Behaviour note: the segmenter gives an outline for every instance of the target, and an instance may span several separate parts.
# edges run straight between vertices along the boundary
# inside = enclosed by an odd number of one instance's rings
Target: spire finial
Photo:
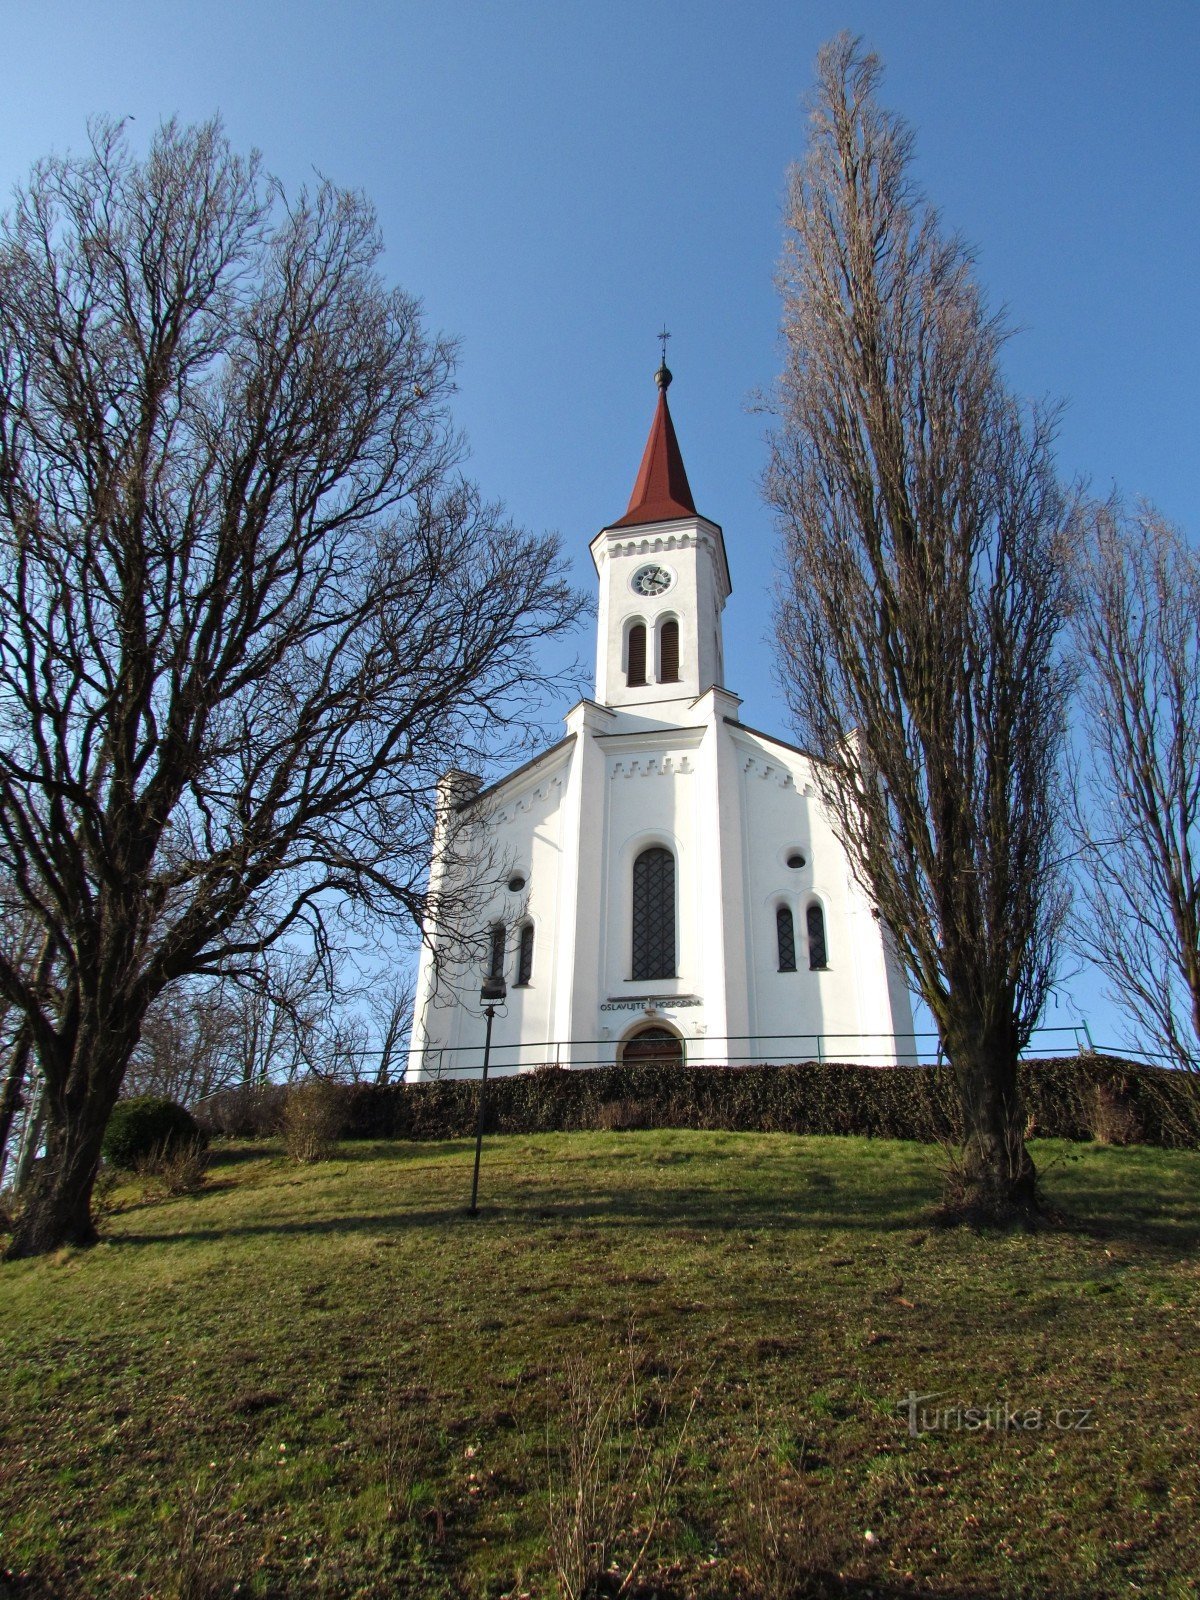
[[[655,375],[655,380],[661,390],[665,391],[672,381],[672,375],[666,364],[666,354],[667,342],[672,336],[665,326],[657,336],[661,343],[661,365]]]

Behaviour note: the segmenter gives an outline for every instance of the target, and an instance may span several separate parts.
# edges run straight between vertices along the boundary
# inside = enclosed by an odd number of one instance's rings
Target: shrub
[[[1094,1083],[1090,1099],[1092,1136],[1097,1144],[1123,1146],[1142,1141],[1141,1119],[1131,1096],[1128,1083],[1123,1078]]]
[[[343,1092],[336,1083],[312,1076],[288,1089],[284,1106],[283,1123],[287,1151],[296,1161],[313,1162],[329,1158],[344,1128],[346,1119]]]
[[[595,1118],[595,1126],[598,1131],[628,1131],[649,1129],[655,1126],[654,1108],[636,1100],[623,1099],[603,1103],[598,1107]]]
[[[204,1142],[199,1139],[192,1141],[179,1141],[169,1142],[153,1151],[139,1162],[136,1169],[139,1176],[145,1180],[144,1195],[148,1198],[164,1198],[196,1193],[203,1187],[206,1181],[209,1158]]]
[[[157,1152],[164,1152],[173,1145],[206,1142],[206,1137],[186,1108],[167,1098],[146,1095],[118,1101],[110,1117],[102,1148],[103,1157],[113,1166],[132,1171]]]
[[[283,1132],[283,1119],[287,1090],[283,1085],[271,1083],[251,1083],[217,1091],[204,1099],[195,1108],[196,1121],[208,1134],[254,1138],[273,1136]]]

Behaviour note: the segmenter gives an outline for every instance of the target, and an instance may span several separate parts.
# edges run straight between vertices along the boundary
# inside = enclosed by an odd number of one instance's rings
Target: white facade
[[[469,958],[451,959],[434,924],[422,952],[408,1074],[413,1079],[476,1073],[481,1065],[485,1026],[479,996],[494,929],[504,928],[503,971],[509,995],[495,1015],[492,1070],[615,1062],[646,1029],[656,1029],[657,1049],[691,1064],[826,1059],[884,1064],[912,1058],[910,1005],[904,981],[819,802],[810,757],[739,722],[739,699],[723,687],[721,614],[731,590],[722,531],[694,510],[667,409],[664,372],[655,423],[629,511],[590,545],[600,581],[595,696],[568,712],[564,740],[482,793],[476,780],[454,773],[443,784],[439,835],[468,826],[481,898],[478,943]],[[646,893],[648,866],[654,849],[671,852],[675,892]],[[639,856],[639,906],[650,906],[651,938],[643,916],[635,951],[633,882]],[[430,898],[448,884],[435,860]],[[659,976],[637,977],[635,959]]]

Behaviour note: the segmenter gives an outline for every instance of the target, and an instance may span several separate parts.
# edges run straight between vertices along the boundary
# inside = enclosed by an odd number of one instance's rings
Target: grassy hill
[[[675,1595],[1190,1596],[1200,1558],[1200,1416],[1197,1345],[1200,1154],[1038,1143],[1033,1149],[1062,1222],[1031,1238],[940,1232],[920,1220],[939,1191],[938,1151],[893,1141],[678,1132],[504,1137],[485,1149],[481,1217],[464,1217],[472,1154],[467,1143],[343,1145],[333,1162],[300,1169],[271,1144],[221,1149],[200,1195],[154,1202],[128,1184],[96,1250],[0,1267],[0,1587],[15,1595],[216,1600],[216,1596],[543,1596],[572,1591],[599,1561],[608,1593]],[[905,1411],[907,1393],[939,1396]]]

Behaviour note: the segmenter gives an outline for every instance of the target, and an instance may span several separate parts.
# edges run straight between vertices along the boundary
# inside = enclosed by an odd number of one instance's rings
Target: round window
[[[509,879],[507,885],[508,890],[512,892],[518,892],[524,888],[526,884],[526,879],[521,873],[515,873]]]
[[[798,851],[790,851],[786,858],[786,865],[792,869],[796,869],[803,868],[806,864],[806,858],[804,854]]]

